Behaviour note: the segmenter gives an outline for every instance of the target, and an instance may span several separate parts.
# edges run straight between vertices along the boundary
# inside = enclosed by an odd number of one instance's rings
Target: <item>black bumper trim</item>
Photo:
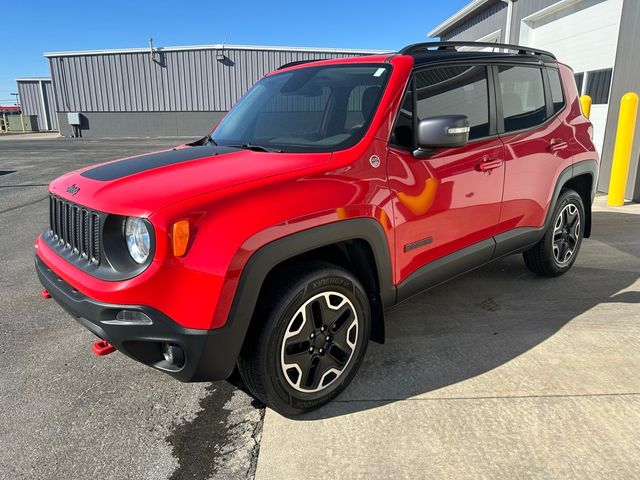
[[[213,330],[190,329],[181,326],[157,309],[142,305],[121,305],[99,302],[81,293],[60,278],[36,255],[35,259],[36,271],[41,283],[59,305],[85,327],[98,337],[108,341],[118,350],[136,360],[163,371],[183,382],[223,380],[230,376],[236,365],[237,353],[240,349],[245,334],[234,329],[225,327]],[[114,320],[116,313],[121,310],[141,311],[153,320],[151,325],[115,325],[102,323],[103,320]],[[186,360],[184,366],[178,370],[172,368],[163,360],[160,345],[165,342],[176,344],[184,349]]]

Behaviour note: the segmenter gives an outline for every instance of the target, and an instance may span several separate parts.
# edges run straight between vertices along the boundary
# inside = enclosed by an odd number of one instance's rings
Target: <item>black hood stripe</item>
[[[210,145],[205,146],[196,146],[143,155],[117,161],[92,168],[81,173],[83,177],[95,180],[104,181],[109,181],[119,179],[131,175],[153,169],[197,159],[207,157],[238,151],[240,149]]]

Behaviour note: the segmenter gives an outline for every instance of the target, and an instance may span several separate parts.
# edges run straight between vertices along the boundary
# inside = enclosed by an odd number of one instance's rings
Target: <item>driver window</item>
[[[430,117],[444,115],[464,115],[469,119],[470,128],[469,140],[485,137],[489,135],[489,105],[487,71],[486,66],[451,66],[427,69],[416,73],[415,77],[417,97],[417,111],[418,121]]]

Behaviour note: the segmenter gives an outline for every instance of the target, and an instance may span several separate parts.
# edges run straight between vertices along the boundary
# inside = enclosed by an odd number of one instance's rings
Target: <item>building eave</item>
[[[492,4],[499,2],[500,0],[473,0],[467,5],[438,25],[426,34],[432,38],[439,37],[451,29],[462,23],[477,13],[478,11],[483,9]]]
[[[266,51],[308,52],[313,53],[331,53],[360,54],[364,55],[371,54],[381,54],[388,53],[391,51],[355,49],[302,47],[272,46],[238,45],[228,44],[213,44],[211,45],[177,46],[169,47],[153,47],[154,52],[188,51],[193,50],[243,50]],[[45,52],[43,57],[50,58],[72,56],[106,55],[111,54],[146,53],[150,52],[150,47],[144,48],[132,48],[97,50],[76,51],[54,52]]]
[[[22,77],[14,79],[17,82],[24,82],[43,81],[51,81],[51,77]]]

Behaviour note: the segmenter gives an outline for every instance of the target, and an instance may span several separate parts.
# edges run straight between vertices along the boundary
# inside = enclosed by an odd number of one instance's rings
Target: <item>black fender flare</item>
[[[377,221],[371,218],[355,218],[333,222],[298,232],[273,241],[261,247],[250,256],[242,271],[226,324],[219,330],[227,330],[226,338],[227,344],[225,348],[229,363],[221,367],[229,376],[232,372],[241,350],[251,322],[260,291],[268,274],[278,265],[287,260],[312,250],[349,240],[365,240],[372,250],[379,282],[380,296],[383,308],[392,307],[396,301],[396,288],[393,282],[390,250],[383,228]]]
[[[543,229],[543,235],[547,230],[553,221],[552,216],[561,192],[565,185],[572,179],[585,174],[589,174],[592,178],[590,202],[584,202],[585,214],[586,214],[585,225],[585,230],[584,237],[589,238],[591,231],[591,206],[595,197],[597,187],[598,173],[598,165],[596,160],[584,160],[573,164],[562,171],[558,177],[551,203],[547,212]]]

